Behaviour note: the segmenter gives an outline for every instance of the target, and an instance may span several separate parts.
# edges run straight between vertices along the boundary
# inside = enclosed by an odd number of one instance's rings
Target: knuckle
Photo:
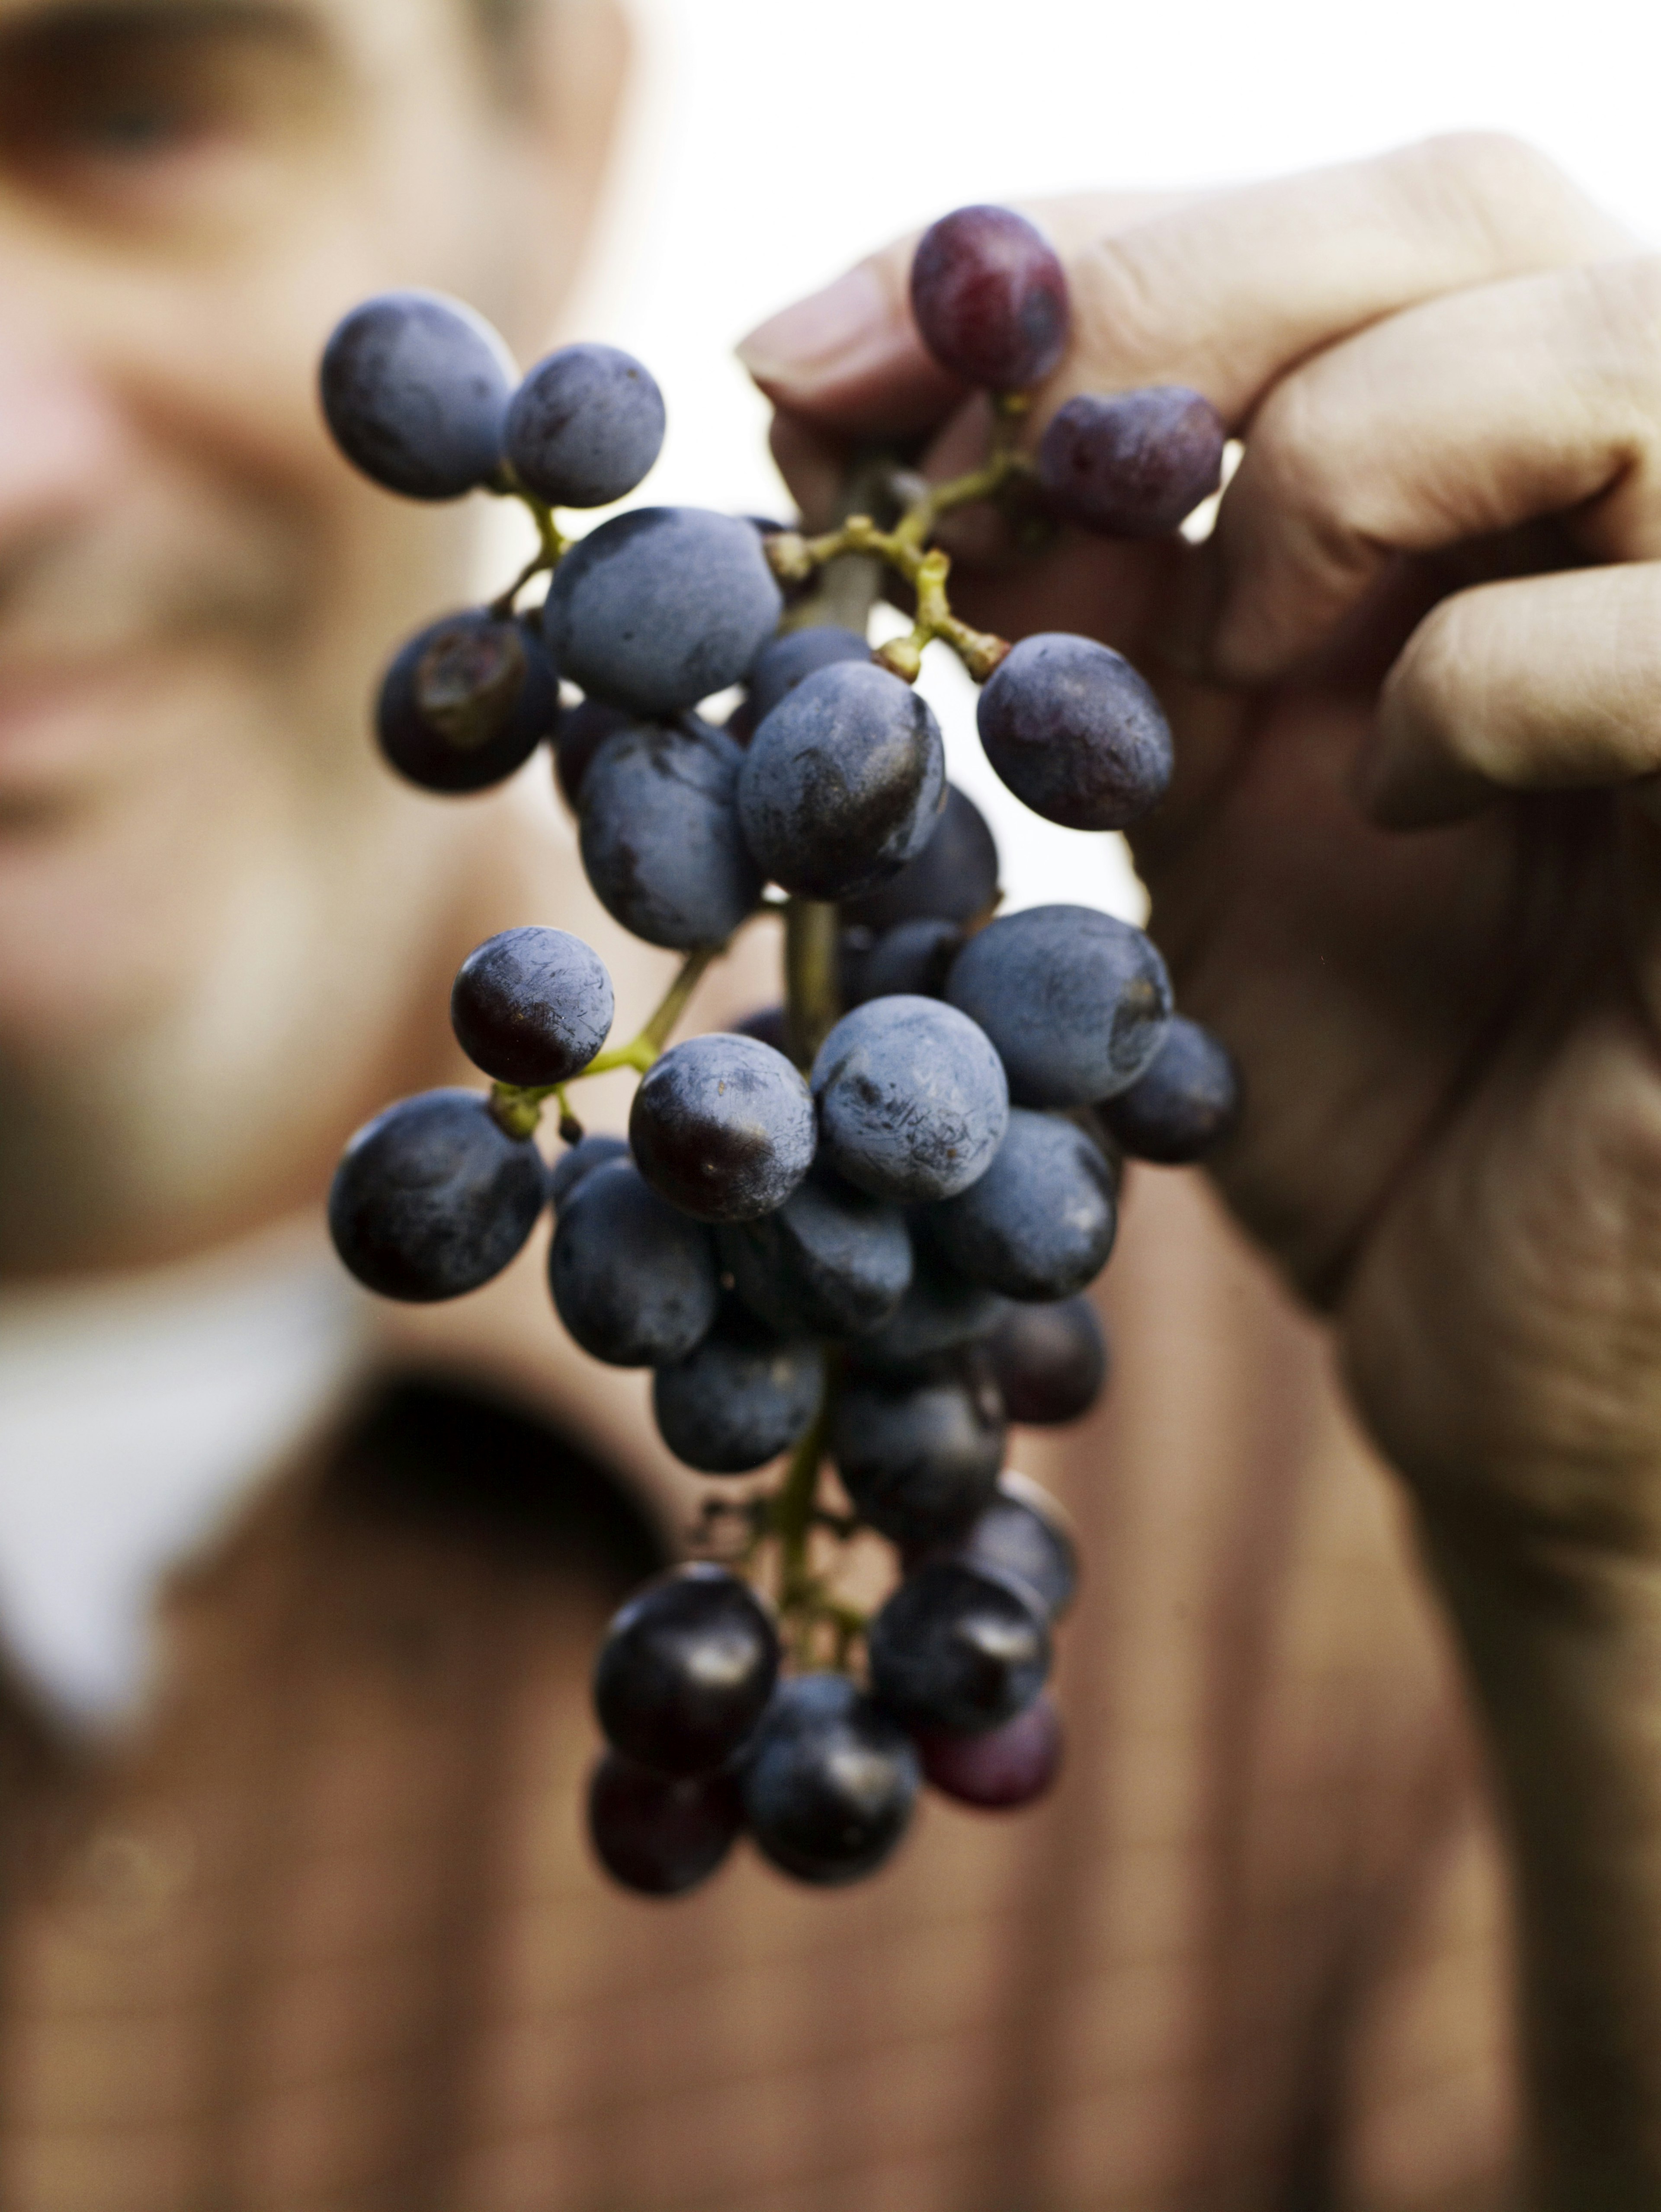
[[[1077,330],[1074,346],[1087,358],[1099,356],[1141,371],[1163,361],[1172,339],[1170,270],[1135,232],[1094,239],[1078,253],[1068,270],[1074,295]]]
[[[1579,199],[1578,191],[1555,161],[1529,141],[1515,134],[1497,131],[1466,131],[1433,136],[1406,149],[1402,160],[1439,193],[1485,208]]]

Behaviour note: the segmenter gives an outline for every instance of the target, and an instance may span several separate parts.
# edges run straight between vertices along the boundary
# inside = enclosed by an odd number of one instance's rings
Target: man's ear
[[[527,361],[545,345],[589,236],[614,143],[631,58],[631,34],[618,0],[530,0],[505,58],[504,103],[514,118],[529,173],[525,179],[529,202],[514,209],[508,219],[524,228],[515,260],[521,273],[508,337]]]

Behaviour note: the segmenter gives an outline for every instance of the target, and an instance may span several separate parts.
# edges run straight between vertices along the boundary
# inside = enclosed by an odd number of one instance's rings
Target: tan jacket
[[[0,2207],[6,2212],[1051,2212],[1488,2207],[1498,2196],[1511,2124],[1494,1859],[1442,1639],[1412,1573],[1395,1498],[1341,1412],[1317,1333],[1294,1318],[1188,1176],[1141,1175],[1104,1295],[1117,1368],[1104,1410],[1062,1439],[1018,1438],[1017,1463],[1062,1492],[1080,1522],[1087,1582],[1061,1641],[1071,1764],[1054,1802],[1034,1815],[979,1816],[932,1801],[897,1863],[867,1887],[824,1894],[794,1887],[745,1854],[694,1900],[658,1906],[609,1889],[585,1855],[578,1805],[596,1737],[586,1704],[589,1656],[607,1610],[652,1561],[649,1528],[617,1489],[532,1417],[429,1373],[387,1388],[317,1462],[273,1488],[221,1558],[174,1594],[168,1690],[141,1741],[95,1771],[52,1749],[15,1704],[3,1717],[4,1955],[0,2004]]]

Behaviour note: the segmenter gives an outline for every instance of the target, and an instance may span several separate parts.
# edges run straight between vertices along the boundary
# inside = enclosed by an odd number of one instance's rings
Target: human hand
[[[1077,199],[1035,210],[1066,258],[1076,315],[1072,352],[1034,410],[1032,435],[1073,392],[1179,381],[1206,392],[1246,447],[1209,544],[1109,543],[1067,534],[1035,562],[962,539],[953,601],[1005,635],[1077,628],[1126,650],[1159,685],[1177,735],[1177,781],[1135,845],[1183,1005],[1221,1032],[1244,1064],[1250,1110],[1217,1167],[1231,1201],[1309,1297],[1330,1312],[1363,1414],[1436,1515],[1486,1530],[1651,1549],[1661,1537],[1661,815],[1643,781],[1661,763],[1661,268],[1527,149],[1484,137],[1440,141],[1351,168],[1171,205]],[[838,439],[933,428],[930,474],[961,467],[985,432],[984,411],[923,355],[905,307],[909,240],[755,335],[745,357],[782,410],[776,447],[805,505],[824,496]]]

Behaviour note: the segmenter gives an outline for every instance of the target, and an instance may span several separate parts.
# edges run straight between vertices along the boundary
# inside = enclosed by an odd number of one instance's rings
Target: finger
[[[1075,309],[1072,355],[1045,399],[1050,406],[1074,391],[1176,381],[1204,392],[1233,428],[1247,420],[1270,383],[1311,351],[1412,305],[1474,285],[1632,252],[1632,240],[1533,149],[1502,135],[1469,134],[1429,140],[1378,158],[1208,198],[1094,243],[1069,269]]]
[[[1499,792],[1616,786],[1661,772],[1661,560],[1478,586],[1441,602],[1415,629],[1385,684],[1373,732],[1356,766],[1355,781],[1365,807],[1384,827],[1412,828],[1455,819],[1479,809]]]
[[[750,333],[737,348],[739,359],[757,383],[781,409],[851,435],[909,434],[940,420],[962,399],[966,387],[933,361],[922,344],[909,307],[910,270],[919,234],[913,231],[860,263],[823,290],[793,304]],[[1134,223],[1154,210],[1182,204],[1180,195],[1079,195],[1025,206],[1065,259],[1105,233]]]
[[[1245,455],[1224,500],[1214,538],[1220,597],[1208,653],[1213,672],[1232,681],[1264,683],[1293,669],[1363,599],[1393,556],[1437,551],[1547,515],[1567,516],[1574,544],[1602,560],[1661,556],[1661,259],[1643,257],[1470,289],[1398,314],[1317,356],[1276,386],[1248,429]]]
[[[1099,198],[1035,204],[1029,211],[1051,234],[1068,265],[1075,319],[1070,356],[1046,392],[1046,409],[1074,392],[1167,380],[1194,385],[1236,423],[1289,362],[1379,316],[1459,287],[1630,251],[1631,240],[1539,154],[1508,137],[1477,134],[1433,140],[1370,161],[1170,204]],[[793,410],[852,431],[915,428],[946,411],[959,388],[930,364],[911,323],[906,289],[914,240],[902,239],[832,288],[761,327],[739,349],[763,389]]]

